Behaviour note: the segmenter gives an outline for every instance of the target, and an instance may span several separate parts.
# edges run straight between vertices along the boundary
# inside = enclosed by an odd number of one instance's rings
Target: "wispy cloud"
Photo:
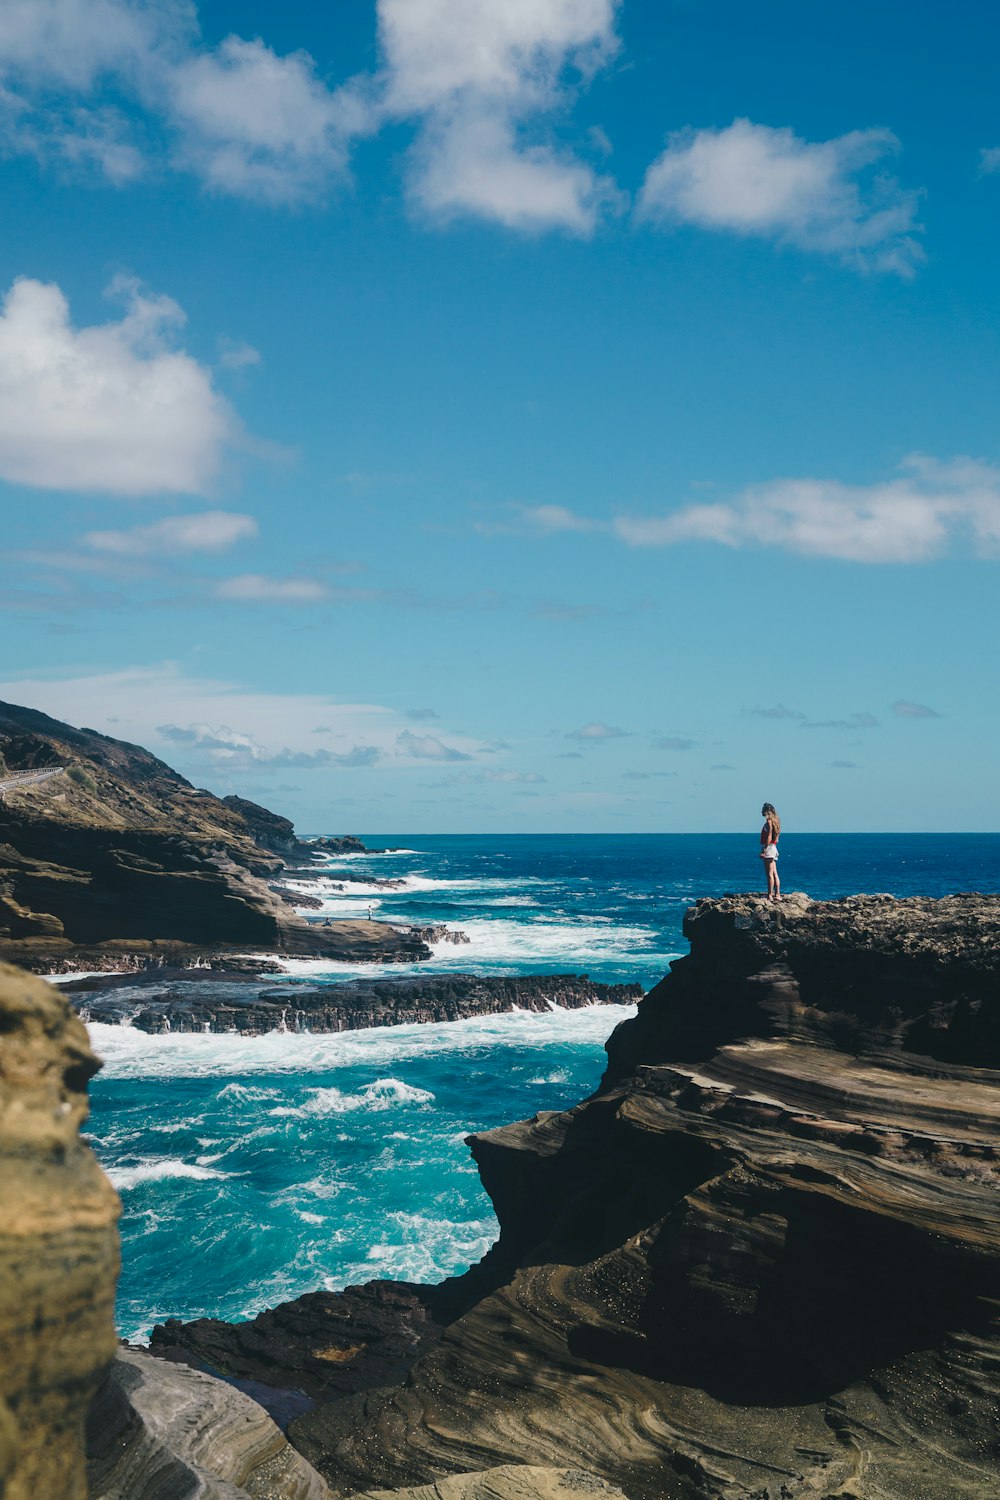
[[[981,556],[995,556],[1000,548],[1000,468],[966,456],[941,461],[920,453],[907,456],[895,477],[865,485],[818,478],[779,479],[746,488],[729,501],[678,506],[661,514],[619,515],[602,522],[590,521],[576,529],[610,533],[633,548],[665,548],[698,541],[732,548],[757,547],[772,548],[811,557],[824,557],[868,564],[915,564],[929,561],[969,544]]]
[[[850,760],[842,759],[836,759],[830,762],[831,769],[846,770],[854,770],[861,769],[858,763]]]
[[[189,515],[168,517],[159,521],[124,529],[87,532],[82,539],[83,545],[96,552],[124,558],[159,556],[163,554],[212,553],[226,551],[239,542],[256,538],[258,531],[257,521],[248,515],[219,511],[208,511]]]
[[[806,717],[803,713],[787,708],[782,702],[768,707],[762,706],[755,706],[743,711],[747,716],[763,718],[769,720],[802,720]]]
[[[816,721],[803,720],[801,727],[807,729],[867,730],[880,727],[878,718],[869,712],[853,712],[845,718]]]
[[[428,735],[417,735],[407,729],[396,736],[396,744],[400,753],[405,756],[415,759],[437,761],[466,761],[471,758],[469,754],[444,742],[436,736]]]
[[[330,599],[332,592],[329,585],[318,579],[302,577],[274,577],[253,573],[246,573],[222,580],[216,585],[215,593],[218,598],[243,603],[281,603],[304,604],[323,602]]]
[[[215,726],[201,722],[183,726],[172,723],[158,724],[155,729],[161,739],[170,743],[189,746],[208,753],[215,763],[232,767],[244,763],[251,763],[255,769],[280,768],[313,769],[338,766],[343,767],[371,766],[380,759],[381,753],[377,747],[370,745],[355,745],[347,752],[335,752],[324,748],[314,751],[284,747],[275,751],[269,750],[251,736],[223,725]]]
[[[808,142],[787,128],[775,128],[740,118],[725,129],[684,130],[670,137],[665,152],[649,167],[639,200],[639,216],[655,223],[682,224],[770,239],[808,251],[832,255],[848,265],[910,276],[925,257],[916,238],[919,193],[904,189],[877,164],[900,150],[899,140],[887,129],[858,130],[828,141]]]
[[[675,752],[686,752],[696,747],[697,741],[691,738],[680,736],[662,736],[655,738],[652,742],[652,748]]]
[[[897,700],[891,706],[890,711],[895,717],[910,719],[920,719],[939,718],[944,717],[938,711],[926,705],[921,704],[906,700]]]
[[[615,726],[600,721],[592,721],[569,733],[565,737],[587,743],[598,743],[625,737],[629,732]]]
[[[326,695],[255,692],[231,681],[195,677],[168,663],[153,667],[48,679],[23,677],[0,684],[0,698],[38,708],[73,723],[88,723],[101,730],[160,750],[192,775],[208,774],[212,769],[241,775],[252,770],[379,767],[412,773],[426,760],[469,760],[483,749],[482,742],[460,732],[448,733],[446,739],[411,737],[399,712],[382,705],[333,701]],[[317,725],[322,727],[324,745],[317,748]]]

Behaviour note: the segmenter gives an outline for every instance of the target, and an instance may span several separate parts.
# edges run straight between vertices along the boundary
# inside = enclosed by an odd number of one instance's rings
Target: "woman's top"
[[[760,840],[762,850],[770,845],[777,845],[780,835],[780,829],[768,818],[761,831]]]

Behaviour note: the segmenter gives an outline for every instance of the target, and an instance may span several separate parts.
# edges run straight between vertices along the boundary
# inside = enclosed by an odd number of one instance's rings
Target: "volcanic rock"
[[[516,1010],[547,1011],[554,1007],[573,1009],[599,1004],[632,1004],[643,994],[639,985],[599,985],[584,975],[483,976],[456,974],[363,978],[315,988],[289,983],[267,990],[248,982],[234,982],[231,974],[198,970],[144,978],[142,984],[127,980],[81,979],[70,986],[74,1003],[90,1021],[128,1024],[147,1032],[236,1032],[251,1036],[277,1031],[343,1032],[385,1026],[448,1022]]]
[[[1000,1492],[1000,1209],[1000,1078],[994,1040],[1000,1013],[1000,899],[967,896],[930,901],[870,897],[830,903],[739,897],[699,902],[685,922],[692,949],[611,1038],[609,1071],[599,1092],[576,1108],[471,1137],[472,1150],[501,1222],[500,1243],[470,1275],[441,1332],[394,1387],[358,1391],[295,1418],[290,1438],[341,1494],[435,1484],[493,1465],[578,1466],[620,1486],[633,1500],[844,1500],[983,1500]]]

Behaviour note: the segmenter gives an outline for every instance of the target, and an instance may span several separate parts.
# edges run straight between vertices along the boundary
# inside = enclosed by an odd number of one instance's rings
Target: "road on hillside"
[[[7,790],[27,785],[40,783],[63,773],[64,767],[52,767],[38,770],[9,771],[0,777],[0,799]]]

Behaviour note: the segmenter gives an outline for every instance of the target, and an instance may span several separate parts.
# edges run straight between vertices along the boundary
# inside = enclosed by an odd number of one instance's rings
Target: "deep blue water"
[[[91,1135],[99,1155],[121,1190],[124,1204],[120,1328],[129,1337],[145,1336],[153,1322],[169,1315],[243,1317],[315,1286],[338,1287],[377,1276],[433,1281],[477,1260],[495,1237],[496,1224],[462,1139],[469,1132],[575,1102],[595,1087],[603,1066],[603,1040],[628,1010],[601,1008],[335,1036],[149,1037],[128,1028],[94,1026],[92,1039],[107,1065],[92,1086]],[[655,982],[685,945],[680,929],[685,908],[697,897],[764,886],[755,835],[371,836],[370,846],[402,845],[402,851],[328,861],[308,886],[331,916],[367,914],[389,922],[449,923],[470,935],[469,945],[438,944],[428,968],[503,973],[587,971],[597,980]],[[787,835],[781,841],[782,887],[825,899],[861,891],[937,895],[959,890],[1000,891],[1000,835]],[[309,961],[290,964],[285,984],[339,983],[358,969]],[[370,883],[373,877],[403,878],[404,888],[388,892]],[[341,890],[333,887],[344,874],[365,877]]]

